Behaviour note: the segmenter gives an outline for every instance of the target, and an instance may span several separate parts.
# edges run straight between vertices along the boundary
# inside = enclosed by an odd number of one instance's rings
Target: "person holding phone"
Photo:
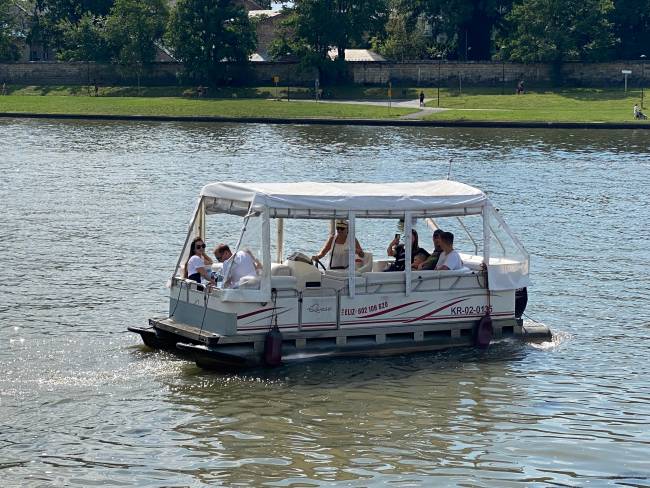
[[[401,237],[399,233],[396,233],[394,238],[388,246],[387,251],[388,256],[394,257],[395,261],[391,265],[386,271],[405,271],[405,262],[406,256],[404,244],[399,242]],[[417,230],[412,229],[412,242],[411,263],[412,265],[416,255],[421,254],[429,255],[427,251],[419,247]]]

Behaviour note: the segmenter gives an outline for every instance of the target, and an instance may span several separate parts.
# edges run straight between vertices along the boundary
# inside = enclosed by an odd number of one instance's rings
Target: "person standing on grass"
[[[421,108],[424,107],[424,102],[425,96],[422,90],[419,95],[419,105]]]
[[[522,80],[520,80],[517,86],[516,92],[519,96],[520,94],[523,95],[524,93],[524,81]]]

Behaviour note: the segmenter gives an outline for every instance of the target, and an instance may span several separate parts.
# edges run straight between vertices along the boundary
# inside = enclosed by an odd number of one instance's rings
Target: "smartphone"
[[[400,235],[399,233],[396,233],[394,238],[395,240],[399,240],[401,236]]]

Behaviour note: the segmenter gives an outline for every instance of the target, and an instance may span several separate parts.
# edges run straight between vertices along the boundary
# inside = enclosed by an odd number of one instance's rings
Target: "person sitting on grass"
[[[639,104],[635,104],[633,108],[633,111],[634,119],[647,119],[647,117],[641,110],[638,105]]]

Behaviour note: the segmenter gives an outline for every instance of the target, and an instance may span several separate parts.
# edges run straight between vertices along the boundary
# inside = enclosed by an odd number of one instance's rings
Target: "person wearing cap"
[[[336,235],[330,235],[323,247],[318,254],[312,256],[312,260],[315,261],[322,259],[327,253],[331,251],[329,269],[348,269],[348,250],[349,246],[348,239],[348,223],[343,220],[337,220],[335,224],[336,231]],[[364,253],[358,241],[355,238],[355,252],[358,256],[363,257]]]
[[[421,263],[417,265],[414,269],[423,270],[434,270],[438,262],[440,255],[442,252],[441,240],[441,236],[444,232],[440,229],[436,229],[433,233],[433,240],[434,248],[428,259]]]

